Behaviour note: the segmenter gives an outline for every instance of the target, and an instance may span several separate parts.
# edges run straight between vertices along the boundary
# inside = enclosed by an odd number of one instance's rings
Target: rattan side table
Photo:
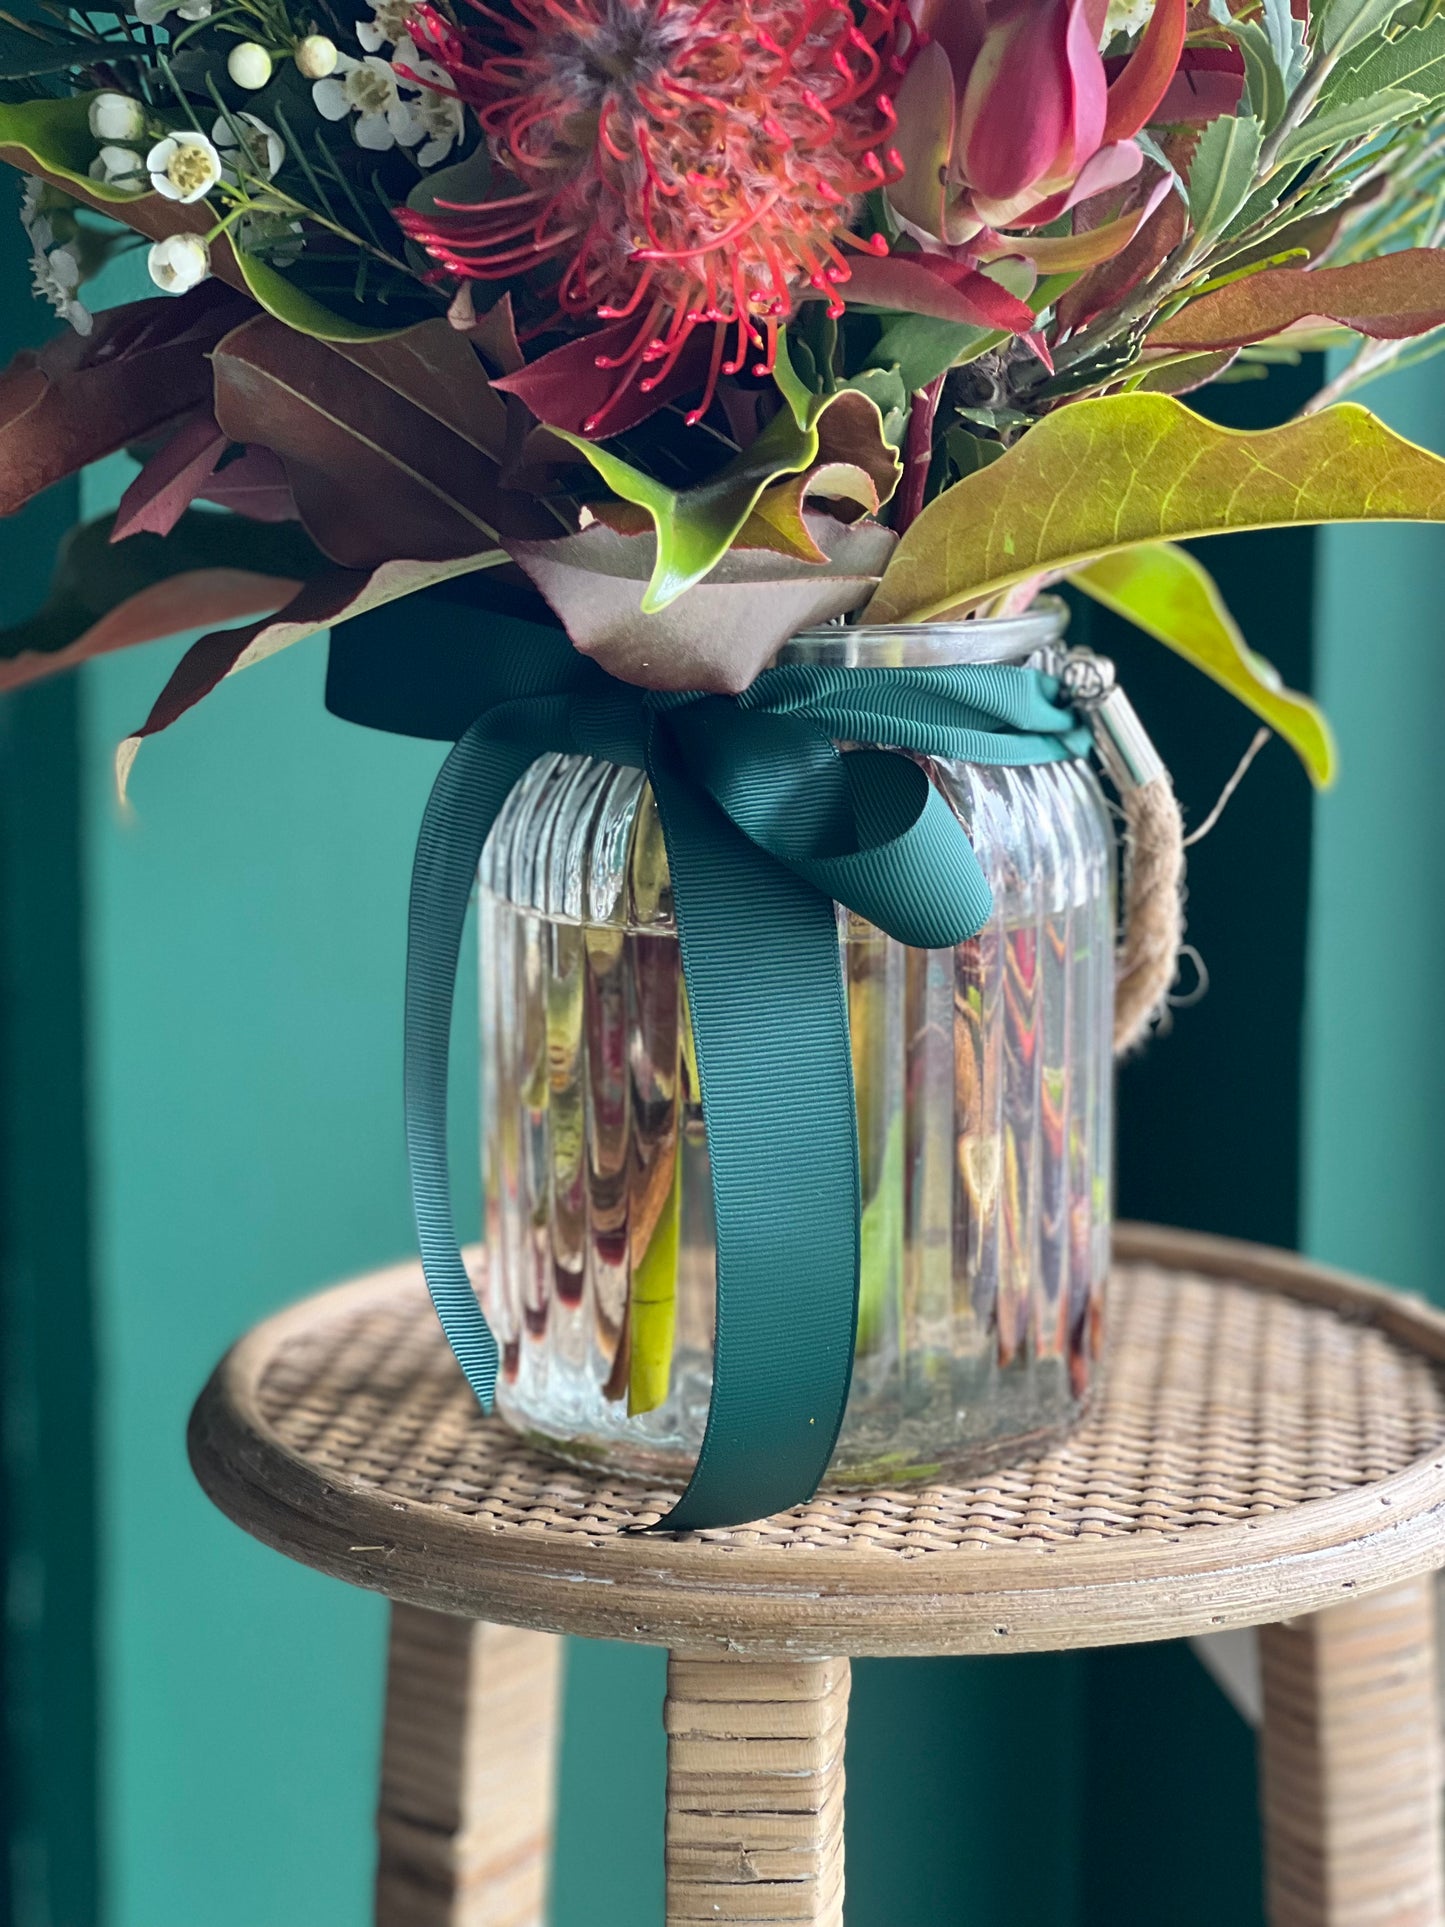
[[[836,1493],[749,1528],[660,1538],[623,1532],[665,1510],[668,1494],[557,1465],[480,1416],[436,1328],[415,1266],[397,1267],[322,1294],[259,1325],[223,1361],[195,1408],[191,1460],[209,1496],[243,1528],[297,1560],[391,1597],[393,1609],[380,1811],[379,1927],[542,1927],[560,1632],[668,1646],[667,1927],[701,1922],[841,1925],[844,1738],[851,1655],[961,1654],[1082,1647],[1263,1625],[1263,1786],[1272,1927],[1445,1927],[1432,1571],[1445,1563],[1445,1314],[1277,1252],[1179,1233],[1125,1226],[1116,1240],[1112,1361],[1093,1413],[1064,1447],[974,1485]]]

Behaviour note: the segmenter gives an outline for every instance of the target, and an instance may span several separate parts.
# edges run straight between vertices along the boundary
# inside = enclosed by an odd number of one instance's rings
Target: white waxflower
[[[395,63],[424,84],[414,90],[413,108],[426,137],[414,156],[421,168],[432,168],[446,158],[454,144],[462,138],[464,131],[463,109],[446,72],[439,64],[422,56],[408,35],[395,44]]]
[[[314,81],[328,77],[336,70],[340,51],[327,35],[313,34],[305,37],[297,44],[294,57],[296,66],[303,77]]]
[[[95,160],[91,163],[88,171],[91,178],[107,184],[134,188],[138,193],[148,187],[147,170],[142,155],[134,149],[120,145],[108,144],[102,146]]]
[[[38,249],[32,258],[31,269],[34,291],[48,301],[52,308],[82,336],[89,335],[93,327],[93,317],[83,303],[76,298],[81,279],[80,264],[70,248],[56,247],[47,252]]]
[[[82,336],[89,335],[93,326],[93,316],[76,297],[81,278],[79,259],[69,247],[56,246],[53,225],[42,207],[47,185],[35,177],[27,177],[22,191],[20,213],[21,221],[32,249],[31,273],[34,290]]]
[[[1119,34],[1131,35],[1141,30],[1148,22],[1154,10],[1155,0],[1109,0],[1102,44],[1107,46],[1110,39]]]
[[[147,265],[151,280],[163,291],[172,294],[182,294],[206,280],[210,274],[209,249],[204,239],[195,234],[183,233],[170,236],[154,244],[148,252]]]
[[[393,145],[412,146],[421,140],[426,130],[412,100],[402,98],[396,73],[389,63],[372,54],[361,60],[343,54],[338,57],[336,73],[313,84],[312,93],[316,110],[327,120],[338,121],[354,114],[353,137],[359,146],[374,151],[390,149]]]
[[[272,60],[269,51],[260,43],[253,41],[242,41],[232,48],[228,54],[226,63],[228,76],[236,86],[251,92],[259,91],[268,84],[272,73]]]
[[[165,198],[187,204],[202,200],[222,178],[221,160],[211,140],[196,132],[184,130],[167,136],[151,148],[145,160],[153,189]]]
[[[407,37],[409,20],[414,9],[414,0],[371,0],[373,18],[369,21],[356,21],[355,28],[357,38],[363,48],[372,53],[377,52],[384,44],[395,45]]]
[[[286,148],[279,134],[256,115],[243,111],[229,116],[217,116],[211,131],[211,138],[220,157],[224,179],[234,183],[237,178],[237,162],[243,155],[246,171],[250,176],[270,181],[285,162]]]
[[[88,117],[90,132],[100,142],[127,142],[139,139],[145,132],[146,116],[143,104],[134,98],[112,91],[101,91],[94,96],[89,104]]]
[[[143,24],[153,26],[163,23],[170,13],[175,12],[182,19],[193,22],[209,18],[212,12],[213,0],[184,0],[178,5],[176,0],[134,0],[134,9],[137,19]]]

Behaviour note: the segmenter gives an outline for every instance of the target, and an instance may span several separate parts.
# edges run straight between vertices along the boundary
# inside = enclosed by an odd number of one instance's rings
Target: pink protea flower
[[[1158,0],[1135,51],[1110,84],[1099,44],[1106,14],[1103,0],[917,0],[918,25],[926,40],[898,94],[906,174],[889,192],[897,213],[921,236],[960,246],[981,241],[977,254],[988,259],[990,235],[998,230],[1043,227],[1081,201],[1129,180],[1141,168],[1142,153],[1132,138],[1158,109],[1178,66],[1186,29],[1187,0]]]
[[[755,347],[771,370],[779,327],[809,288],[841,313],[838,286],[849,278],[844,246],[883,251],[882,237],[861,241],[849,231],[863,195],[900,175],[891,97],[901,76],[909,25],[904,0],[862,0],[857,12],[844,0],[514,0],[509,15],[470,0],[482,26],[462,32],[426,6],[412,17],[415,37],[477,113],[503,180],[494,196],[472,207],[442,203],[436,216],[398,213],[405,228],[451,275],[476,280],[510,280],[548,262],[565,261],[555,295],[564,314],[637,323],[621,350],[600,364],[617,372],[612,399],[638,373],[645,389],[664,382],[697,328],[712,325],[714,337],[699,419],[722,372],[737,374]],[[611,399],[587,422],[589,434],[603,424]]]

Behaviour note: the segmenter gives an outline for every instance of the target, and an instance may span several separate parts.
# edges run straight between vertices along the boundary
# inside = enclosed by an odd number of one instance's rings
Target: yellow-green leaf
[[[1333,738],[1322,712],[1309,698],[1285,688],[1274,666],[1250,650],[1208,571],[1189,552],[1169,542],[1113,552],[1074,572],[1072,580],[1079,589],[1169,647],[1230,692],[1293,747],[1318,786],[1332,781],[1336,765]]]
[[[1039,574],[1066,573],[1101,555],[1163,540],[1190,539],[1234,530],[1344,521],[1445,521],[1445,461],[1398,436],[1358,404],[1345,403],[1267,431],[1217,428],[1169,396],[1138,393],[1078,401],[1037,423],[1002,459],[964,478],[929,505],[903,536],[866,614],[868,624],[933,620],[977,606],[989,597]]]

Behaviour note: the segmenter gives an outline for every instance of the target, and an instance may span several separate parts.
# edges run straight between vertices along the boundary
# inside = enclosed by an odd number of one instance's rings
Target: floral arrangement
[[[359,612],[477,570],[524,571],[581,649],[623,679],[736,692],[800,626],[834,618],[889,624],[1013,611],[1061,579],[1127,615],[1232,689],[1326,777],[1331,753],[1322,720],[1248,649],[1185,539],[1245,527],[1359,518],[1445,518],[1445,466],[1342,397],[1372,376],[1445,341],[1445,17],[1437,0],[414,0],[370,0],[365,18],[329,0],[134,0],[133,12],[31,0],[0,17],[0,156],[17,170],[36,286],[68,326],[0,374],[0,510],[120,447],[143,461],[116,514],[69,537],[48,606],[0,638],[0,687],[181,628],[204,627],[138,736],[166,726],[226,675]],[[1179,397],[1333,342],[1355,346],[1344,372],[1292,423],[1248,435],[1215,428]],[[143,247],[155,296],[91,314],[86,283],[118,252]]]

